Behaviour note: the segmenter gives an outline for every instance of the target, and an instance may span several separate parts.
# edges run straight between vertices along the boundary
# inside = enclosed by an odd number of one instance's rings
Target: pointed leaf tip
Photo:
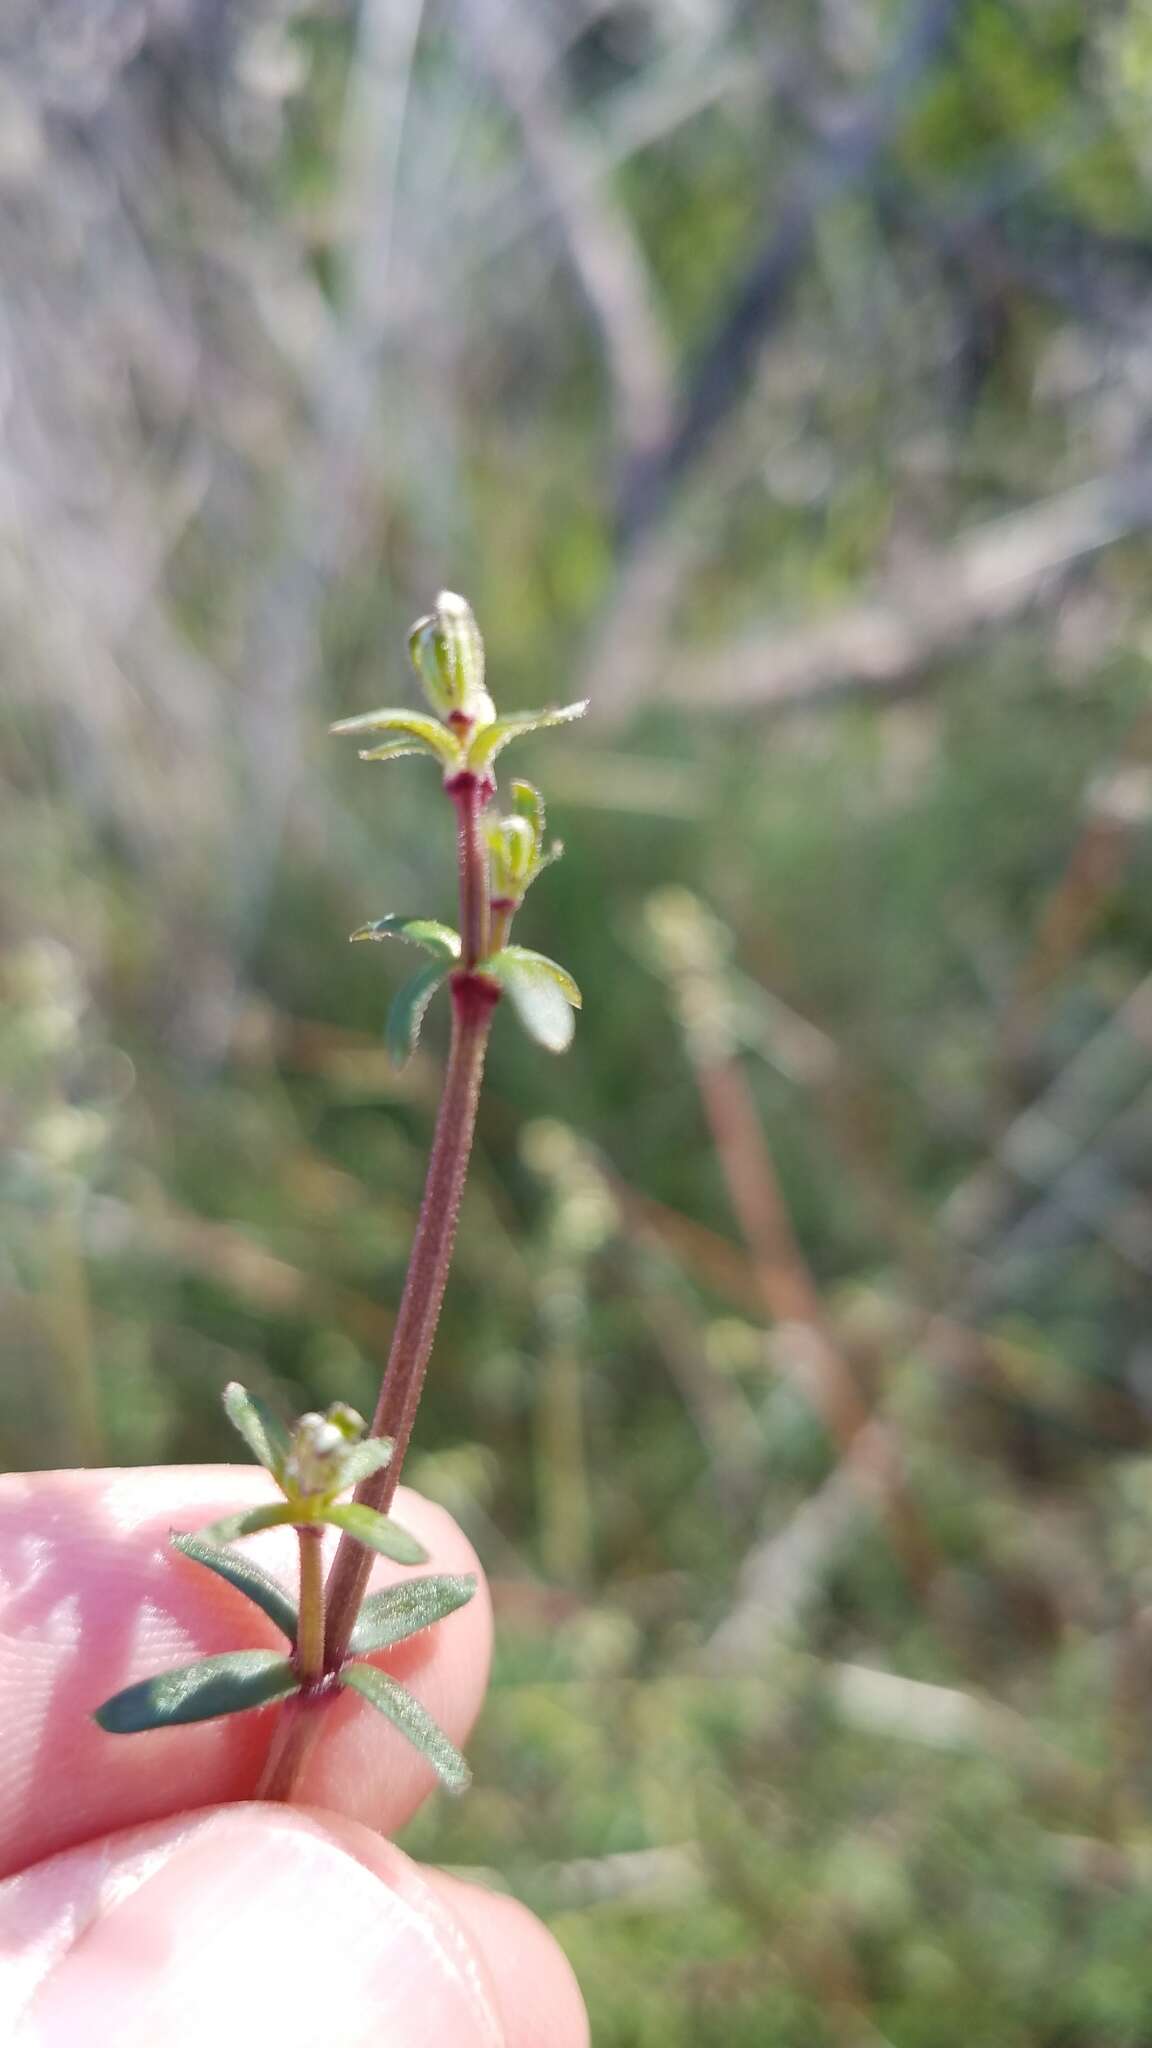
[[[175,1548],[232,1585],[260,1608],[291,1643],[295,1643],[298,1623],[296,1606],[283,1587],[257,1564],[239,1553],[212,1543],[197,1535],[173,1533],[170,1540]]]
[[[509,743],[538,731],[572,722],[582,717],[588,709],[588,700],[581,700],[567,706],[510,714],[482,727],[475,735],[468,750],[468,764],[474,768],[482,768],[490,764]]]
[[[287,1430],[268,1406],[237,1382],[231,1382],[223,1390],[222,1401],[229,1420],[243,1438],[257,1461],[275,1474],[279,1471],[288,1452],[289,1442]]]
[[[105,1733],[126,1734],[199,1721],[249,1710],[299,1691],[299,1681],[293,1665],[273,1652],[262,1649],[224,1653],[136,1683],[117,1693],[95,1710],[93,1717]]]
[[[477,1580],[474,1574],[439,1575],[407,1579],[378,1593],[370,1594],[363,1603],[349,1644],[352,1655],[367,1655],[393,1645],[433,1625],[466,1604],[476,1592]]]
[[[382,941],[389,938],[396,938],[421,947],[441,960],[453,961],[459,958],[461,950],[460,937],[453,929],[436,920],[412,918],[398,913],[390,913],[385,916],[362,925],[351,934],[351,941]]]
[[[356,1691],[396,1726],[433,1767],[446,1789],[453,1792],[462,1792],[470,1782],[471,1774],[465,1759],[415,1698],[387,1674],[370,1665],[353,1663],[340,1672],[340,1686]]]
[[[337,721],[328,729],[335,736],[352,736],[377,732],[391,732],[399,737],[394,741],[386,741],[369,752],[376,759],[393,758],[398,750],[411,751],[429,750],[446,767],[457,764],[462,759],[462,750],[456,737],[436,717],[402,708],[386,708]]]

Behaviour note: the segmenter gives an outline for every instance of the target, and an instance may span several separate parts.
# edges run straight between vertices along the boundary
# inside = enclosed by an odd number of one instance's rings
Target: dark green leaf
[[[425,1013],[432,998],[445,978],[444,966],[437,960],[416,974],[398,991],[389,1008],[386,1031],[386,1040],[389,1054],[397,1068],[404,1066],[417,1045]]]
[[[367,1597],[363,1603],[349,1645],[352,1655],[364,1655],[388,1647],[427,1628],[467,1603],[475,1593],[477,1582],[474,1574],[412,1578]]]
[[[290,1662],[265,1649],[224,1653],[134,1684],[113,1696],[96,1710],[93,1717],[105,1732],[124,1734],[214,1718],[251,1709],[299,1691],[299,1679]]]
[[[358,1664],[345,1667],[340,1674],[340,1685],[356,1691],[392,1722],[433,1766],[446,1788],[454,1792],[464,1791],[470,1781],[470,1772],[464,1759],[416,1699],[394,1680],[371,1665]]]
[[[496,978],[505,989],[521,1021],[531,1036],[552,1052],[562,1052],[571,1043],[574,1029],[573,1009],[581,1006],[580,990],[567,971],[545,956],[518,946],[510,946],[482,964],[482,971]]]
[[[210,1542],[221,1544],[272,1527],[292,1524],[300,1518],[298,1508],[290,1503],[282,1502],[273,1506],[239,1512],[223,1518],[195,1533],[200,1537]]]
[[[458,934],[448,926],[434,920],[416,919],[393,913],[365,924],[351,934],[352,941],[371,940],[381,941],[387,938],[397,938],[421,946],[441,960],[452,961],[460,958],[461,942]]]
[[[344,1455],[342,1463],[342,1489],[356,1485],[387,1465],[391,1458],[394,1445],[392,1438],[366,1438],[362,1442],[352,1445]]]
[[[266,1405],[236,1381],[225,1386],[222,1398],[226,1414],[259,1463],[275,1473],[280,1471],[289,1449],[289,1436],[286,1428]]]
[[[296,1639],[297,1613],[295,1604],[275,1579],[254,1562],[232,1550],[220,1547],[195,1535],[173,1534],[171,1541],[182,1553],[212,1571],[242,1592],[260,1608],[294,1645]]]
[[[536,731],[574,721],[583,716],[588,707],[586,700],[563,707],[555,707],[505,716],[484,727],[475,735],[468,752],[468,766],[479,768],[486,766],[512,741]]]
[[[404,1564],[416,1564],[426,1561],[427,1552],[418,1541],[391,1519],[362,1504],[352,1503],[347,1505],[326,1507],[322,1512],[321,1519],[349,1534],[367,1547],[392,1560]]]

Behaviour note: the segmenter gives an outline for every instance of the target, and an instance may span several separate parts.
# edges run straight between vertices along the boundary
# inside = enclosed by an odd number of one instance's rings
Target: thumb
[[[19,2048],[73,2048],[96,2025],[109,2048],[246,2048],[267,2040],[291,2048],[338,2042],[343,2047],[446,2048],[585,2048],[584,2014],[568,1966],[544,1929],[519,1907],[418,1869],[406,1856],[356,1823],[314,1812],[249,1804],[186,1815],[63,1853],[0,1885],[0,2035]]]

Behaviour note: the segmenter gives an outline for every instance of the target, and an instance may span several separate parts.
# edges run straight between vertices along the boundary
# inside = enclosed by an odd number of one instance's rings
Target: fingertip
[[[570,1973],[547,1933],[520,1907],[418,1867],[393,1846],[346,1821],[319,1814],[249,1804],[166,1821],[63,1854],[0,1886],[0,2023],[16,2048],[71,2048],[93,2028],[118,2047],[237,2048],[257,2038],[296,2048],[338,2035],[345,2048],[366,2048],[383,2040],[404,2048],[587,2048],[587,2025]]]
[[[506,2048],[588,2048],[590,2038],[587,2012],[572,1966],[555,1938],[522,1903],[504,1894],[491,1892],[438,1870],[427,1870],[423,1877],[461,1922],[485,1959],[504,2029]]]
[[[129,1737],[105,1734],[90,1718],[102,1701],[137,1680],[231,1648],[284,1648],[274,1625],[237,1591],[169,1546],[171,1528],[196,1528],[237,1507],[262,1504],[272,1496],[269,1476],[253,1466],[23,1474],[0,1483],[0,1728],[0,1875],[93,1836],[204,1805],[253,1796],[279,1708]],[[305,1797],[388,1830],[403,1824],[432,1786],[431,1769],[371,1707],[349,1695],[335,1703],[302,1788]],[[491,1649],[491,1611],[482,1574],[469,1604],[378,1659],[409,1687],[457,1745],[465,1741],[484,1695]],[[431,1572],[480,1572],[474,1550],[445,1510],[401,1488],[395,1514],[427,1546]],[[271,1530],[244,1547],[291,1590],[295,1586],[296,1549],[291,1530]],[[375,1559],[372,1585],[396,1583],[405,1571]]]

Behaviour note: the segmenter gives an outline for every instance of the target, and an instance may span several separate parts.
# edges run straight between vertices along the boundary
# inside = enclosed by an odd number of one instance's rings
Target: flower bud
[[[328,1406],[325,1419],[337,1428],[347,1442],[351,1443],[360,1441],[366,1433],[367,1425],[364,1417],[347,1403],[337,1401]]]
[[[526,818],[513,816],[494,820],[488,831],[492,898],[518,902],[531,879],[537,853],[536,834]]]
[[[305,1495],[338,1491],[348,1442],[346,1435],[336,1422],[316,1412],[308,1412],[299,1418],[293,1432],[291,1449],[285,1467],[285,1474],[297,1491]]]
[[[485,687],[485,662],[483,641],[471,607],[463,597],[444,590],[438,595],[433,611],[415,622],[408,637],[411,658],[432,709],[446,722],[465,722],[470,726],[492,723],[496,712]]]

